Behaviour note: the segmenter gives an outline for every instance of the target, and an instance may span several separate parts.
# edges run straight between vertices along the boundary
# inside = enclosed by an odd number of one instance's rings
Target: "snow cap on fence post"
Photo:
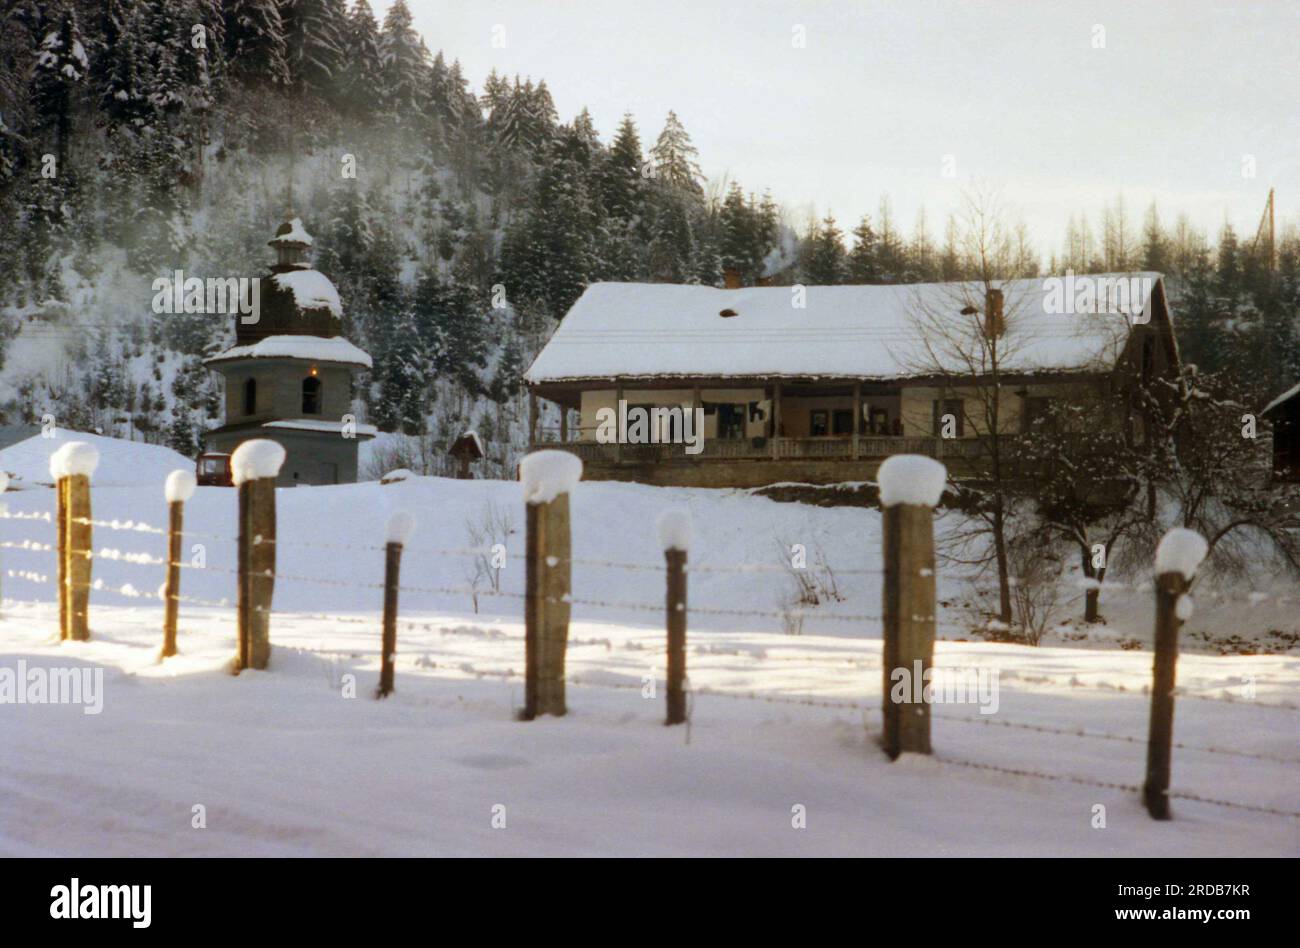
[[[1191,581],[1208,552],[1208,544],[1205,538],[1195,531],[1184,528],[1173,528],[1164,535],[1157,547],[1155,570],[1157,576],[1169,573],[1179,573],[1187,582]]]
[[[196,478],[192,471],[184,469],[177,469],[170,472],[165,482],[164,491],[166,502],[169,504],[188,501],[194,494],[196,487]]]
[[[877,475],[881,507],[889,507],[902,504],[936,507],[940,500],[947,480],[946,467],[936,460],[922,455],[892,455],[880,465]]]
[[[690,511],[683,507],[667,507],[657,517],[657,529],[659,538],[664,551],[676,550],[688,553],[693,533],[693,524]]]
[[[415,519],[410,512],[403,510],[392,512],[388,520],[387,527],[387,543],[394,543],[405,546],[413,532],[415,525]]]
[[[277,442],[266,439],[253,439],[242,443],[236,448],[231,457],[232,480],[236,487],[247,481],[277,477],[286,456],[285,449]]]
[[[520,463],[519,473],[525,502],[531,504],[548,504],[562,494],[568,494],[581,479],[583,468],[582,460],[570,452],[555,450],[542,450],[527,454]]]
[[[64,444],[50,456],[50,474],[56,481],[64,477],[79,475],[92,476],[99,462],[99,452],[94,446],[86,442],[72,441]]]

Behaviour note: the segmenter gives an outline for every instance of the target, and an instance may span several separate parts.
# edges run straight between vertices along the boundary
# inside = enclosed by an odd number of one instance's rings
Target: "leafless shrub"
[[[838,588],[838,581],[820,544],[814,542],[809,563],[807,548],[801,544],[793,544],[778,538],[777,543],[781,563],[789,579],[792,601],[807,606],[816,606],[826,602],[843,601],[844,597]]]
[[[783,631],[787,635],[802,635],[806,604],[799,597],[799,592],[785,591],[778,597],[778,609],[780,613]]]
[[[500,592],[502,570],[493,563],[495,549],[504,550],[510,536],[516,532],[514,521],[510,511],[489,500],[480,508],[477,517],[467,517],[465,524],[471,548],[476,551],[467,567],[466,576],[471,588],[471,597],[475,613],[478,612],[479,589],[487,585],[494,594]]]
[[[1009,545],[1009,556],[1013,580],[1011,586],[1013,610],[1020,641],[1035,646],[1040,643],[1058,607],[1061,593],[1061,564],[1057,551],[1038,534],[1017,538]]]

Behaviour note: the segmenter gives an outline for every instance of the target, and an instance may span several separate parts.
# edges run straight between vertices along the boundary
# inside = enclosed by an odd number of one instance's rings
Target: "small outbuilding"
[[[449,451],[449,456],[458,461],[458,467],[456,477],[460,479],[472,479],[471,463],[482,459],[485,455],[482,443],[476,432],[471,429],[464,433],[454,442]]]
[[[1275,482],[1290,483],[1300,483],[1300,384],[1297,384],[1274,400],[1261,412],[1261,416],[1271,423],[1273,431],[1273,478]]]

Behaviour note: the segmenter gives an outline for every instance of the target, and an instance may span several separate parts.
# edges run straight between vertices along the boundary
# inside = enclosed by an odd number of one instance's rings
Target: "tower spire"
[[[296,137],[294,128],[291,126],[289,130],[289,142],[288,171],[286,185],[286,205],[285,220],[290,221],[295,217],[293,187],[296,168]]]

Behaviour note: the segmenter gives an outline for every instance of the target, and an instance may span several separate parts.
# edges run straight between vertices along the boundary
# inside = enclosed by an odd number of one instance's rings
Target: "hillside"
[[[394,435],[379,466],[448,474],[444,453],[453,438],[471,426],[487,441],[491,472],[509,475],[526,438],[520,375],[581,290],[599,280],[721,285],[724,267],[747,283],[902,283],[967,278],[977,271],[953,217],[937,242],[921,217],[909,235],[893,220],[888,198],[847,237],[832,218],[802,220],[756,183],[709,165],[676,115],[625,118],[614,131],[598,132],[588,111],[560,117],[544,77],[465,76],[455,56],[456,37],[419,36],[401,0],[378,23],[365,0],[241,0],[223,5],[206,0],[22,0],[0,16],[0,423],[39,422],[48,413],[64,428],[135,438],[194,455],[204,430],[220,424],[220,386],[200,359],[230,342],[230,315],[154,313],[154,279],[176,273],[217,278],[256,276],[270,259],[265,243],[291,207],[315,238],[315,265],[338,284],[348,333],[376,362],[354,391],[354,413]],[[1223,371],[1249,404],[1261,406],[1300,377],[1296,321],[1300,308],[1300,242],[1292,230],[1279,236],[1276,273],[1227,224],[1214,242],[1180,220],[1170,228],[1153,205],[1135,233],[1120,194],[1096,235],[1081,212],[1046,268],[1084,273],[1141,269],[1167,273],[1184,358],[1206,374]],[[1044,268],[1026,233],[1005,221],[1015,240],[999,251],[1009,276],[1034,276]]]

